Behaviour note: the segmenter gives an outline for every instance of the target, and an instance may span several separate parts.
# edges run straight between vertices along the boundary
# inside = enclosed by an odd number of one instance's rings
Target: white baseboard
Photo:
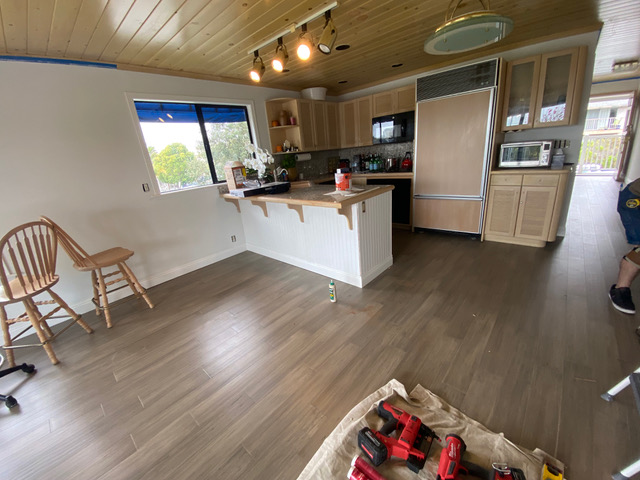
[[[138,279],[145,288],[150,288],[191,272],[246,251],[245,245],[240,245],[214,254],[151,276]],[[79,314],[83,314],[94,310],[95,306],[90,298],[85,301],[71,304],[71,308]],[[112,302],[134,295],[129,288],[124,288],[109,295],[109,301]],[[24,328],[25,325],[15,324],[10,327],[10,335],[14,335]],[[57,321],[53,320],[47,323],[51,326],[66,321],[64,318]],[[87,272],[87,283],[91,281]],[[29,332],[29,334],[35,334],[35,332]]]
[[[375,278],[382,272],[391,266],[393,262],[392,256],[363,276],[352,274],[307,261],[275,251],[247,243],[247,250],[309,271],[361,288]]]
[[[377,277],[383,272],[387,269],[391,267],[393,263],[393,257],[389,255],[389,257],[377,265],[362,277],[363,284],[362,285],[363,287]]]

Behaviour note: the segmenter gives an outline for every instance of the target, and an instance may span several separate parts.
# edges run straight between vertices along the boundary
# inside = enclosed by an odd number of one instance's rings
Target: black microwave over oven
[[[372,121],[373,144],[400,143],[414,141],[414,111],[373,118]]]

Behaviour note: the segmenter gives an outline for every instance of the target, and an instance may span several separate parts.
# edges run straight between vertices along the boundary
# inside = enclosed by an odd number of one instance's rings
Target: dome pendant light
[[[463,0],[450,0],[445,17],[445,23],[439,27],[424,43],[424,52],[435,55],[445,55],[463,52],[480,48],[499,41],[506,37],[513,29],[513,21],[509,18],[490,11],[489,0],[486,0],[486,7],[484,0],[478,0],[483,9],[454,17],[455,12]]]
[[[333,47],[336,41],[337,37],[337,32],[334,24],[331,18],[331,10],[325,11],[325,18],[326,22],[318,44],[318,49],[324,54],[330,54]]]
[[[311,35],[307,31],[307,25],[306,23],[301,26],[301,33],[299,37],[299,42],[297,48],[297,55],[300,60],[306,61],[310,58],[313,46]]]
[[[286,47],[283,43],[282,37],[278,37],[278,44],[276,48],[275,55],[272,61],[272,67],[275,71],[279,72],[283,71],[286,65],[288,58],[288,53]]]
[[[259,54],[258,50],[254,50],[254,58],[252,68],[250,72],[250,78],[255,82],[260,82],[263,75],[265,71],[265,67],[263,62]]]

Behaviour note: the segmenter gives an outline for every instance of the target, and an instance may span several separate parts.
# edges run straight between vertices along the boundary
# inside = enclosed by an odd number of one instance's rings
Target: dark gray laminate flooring
[[[571,480],[603,479],[640,456],[640,421],[629,390],[609,405],[599,395],[640,365],[640,346],[634,332],[640,318],[619,313],[608,304],[607,289],[615,280],[619,259],[628,249],[615,208],[618,185],[607,177],[577,178],[566,236],[543,249],[476,241],[466,237],[433,233],[394,232],[394,266],[362,290],[338,282],[338,304],[328,301],[328,278],[247,252],[150,289],[156,308],[149,311],[143,302],[127,302],[113,308],[114,327],[109,330],[92,312],[83,316],[96,331],[90,336],[76,326],[54,342],[61,364],[52,367],[42,349],[19,350],[17,359],[35,363],[39,371],[32,378],[18,373],[0,380],[0,391],[16,396],[22,406],[12,412],[0,407],[0,478],[15,479],[295,479],[324,439],[355,404],[394,377],[411,389],[419,383],[488,427],[529,449],[538,447],[565,461]],[[640,303],[640,282],[631,289]]]

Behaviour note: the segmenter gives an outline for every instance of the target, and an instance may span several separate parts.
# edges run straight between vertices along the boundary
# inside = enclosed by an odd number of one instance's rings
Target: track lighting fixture
[[[309,59],[311,55],[313,44],[311,34],[307,32],[307,25],[306,23],[301,26],[301,33],[299,37],[299,42],[297,48],[297,55],[299,59],[305,61]]]
[[[259,54],[258,50],[254,50],[254,56],[252,69],[250,73],[250,78],[255,82],[260,82],[261,79],[265,71],[265,67],[263,62]]]
[[[325,26],[321,35],[320,39],[318,43],[318,49],[324,54],[330,54],[333,47],[336,41],[337,37],[337,32],[334,24],[331,18],[331,10],[327,10],[325,13]]]
[[[288,59],[288,53],[286,47],[283,43],[282,37],[278,37],[278,44],[276,48],[275,55],[272,61],[272,68],[278,72],[282,72],[284,69]]]
[[[288,59],[288,52],[282,40],[285,36],[295,32],[297,28],[301,27],[296,50],[299,60],[306,61],[310,58],[314,45],[313,36],[307,30],[308,23],[325,16],[325,24],[317,47],[324,54],[330,54],[337,39],[337,32],[331,17],[331,10],[338,6],[338,0],[324,1],[322,5],[311,11],[304,17],[287,26],[285,30],[281,31],[248,50],[247,55],[254,54],[253,64],[250,76],[254,82],[260,82],[266,68],[258,51],[277,40],[277,45],[274,57],[272,61],[272,68],[278,72],[289,71],[285,69]]]

